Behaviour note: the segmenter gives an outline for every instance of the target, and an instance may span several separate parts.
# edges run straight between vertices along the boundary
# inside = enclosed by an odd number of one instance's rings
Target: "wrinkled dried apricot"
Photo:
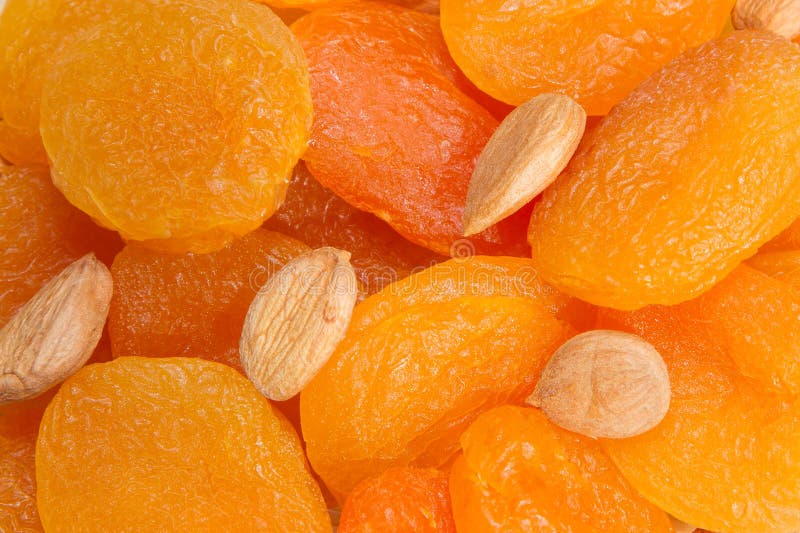
[[[139,244],[131,243],[116,257],[111,268],[114,290],[108,321],[114,357],[127,356],[164,357],[175,356],[194,356],[225,363],[239,369],[239,342],[246,313],[257,292],[269,278],[291,259],[310,250],[303,243],[281,234],[259,229],[245,236],[220,251],[203,255],[189,254],[177,255],[149,250]]]
[[[500,2],[496,0],[442,0],[441,5],[442,27],[445,39],[455,61],[478,87],[500,100],[518,105],[542,93],[560,93],[570,96],[580,103],[590,115],[604,115],[650,74],[682,52],[719,35],[733,6],[733,0],[679,1],[631,0],[609,2],[600,0],[576,0],[557,2]]]
[[[800,528],[800,406],[795,396],[770,394],[761,383],[741,375],[714,334],[707,331],[704,323],[691,319],[677,307],[651,306],[635,312],[602,311],[599,327],[632,331],[654,345],[664,358],[669,370],[672,393],[670,409],[664,420],[654,429],[642,435],[627,439],[602,441],[603,446],[628,480],[644,497],[679,519],[710,531],[792,531]]]
[[[60,0],[7,0],[4,9],[0,3],[0,90],[0,156],[16,165],[47,165],[47,158],[39,132],[39,110],[42,85],[48,62],[58,48],[59,44],[74,28],[69,26],[54,29],[52,22],[59,8]]]
[[[43,531],[36,504],[35,463],[35,446],[40,421],[45,408],[55,393],[53,390],[30,400],[0,406],[0,480],[0,527],[0,531],[31,533]]]
[[[435,469],[424,469],[401,467],[388,469],[377,477],[367,479],[358,484],[349,495],[343,507],[338,529],[338,533],[379,532],[410,533],[455,533],[448,489],[448,475]]]
[[[198,359],[121,358],[113,362],[88,366],[66,381],[47,408],[41,423],[36,452],[36,472],[38,505],[44,527],[48,532],[69,531],[78,523],[83,531],[105,531],[110,523],[118,530],[196,531],[241,530],[281,531],[289,524],[298,531],[330,531],[330,522],[320,491],[307,470],[299,440],[289,424],[245,378],[229,367]]]
[[[480,267],[485,259],[477,257],[466,261],[450,260],[390,286],[356,306],[347,335],[322,370],[301,393],[301,421],[310,463],[341,502],[358,482],[394,466],[437,467],[447,464],[459,449],[458,436],[479,413],[502,403],[521,403],[532,390],[548,356],[571,334],[571,328],[553,315],[551,292],[533,275],[518,286],[503,277],[491,277],[498,269],[491,263],[507,260],[512,270],[517,259],[492,258],[484,272]],[[453,287],[449,293],[441,293],[433,287],[449,284]],[[414,287],[413,296],[403,295],[403,288]],[[483,271],[488,278],[476,283]]]
[[[153,248],[178,252],[207,252],[222,248],[227,242],[258,227],[282,202],[291,171],[305,148],[312,118],[307,68],[300,46],[285,25],[267,7],[245,0],[220,2],[193,0],[178,2],[125,2],[109,4],[108,16],[65,45],[45,76],[41,107],[41,133],[51,164],[54,183],[72,203],[129,240],[145,241]]]
[[[790,224],[800,210],[800,170],[794,161],[773,156],[777,153],[793,153],[800,149],[800,116],[786,111],[800,105],[800,47],[767,32],[739,31],[689,51],[652,76],[609,113],[534,209],[529,232],[534,261],[542,276],[561,290],[595,304],[622,309],[634,309],[651,303],[672,304],[687,300],[708,289]]]
[[[459,532],[590,531],[627,531],[672,532],[672,527],[666,514],[640,496],[625,479],[596,441],[556,427],[537,409],[506,406],[493,409],[479,416],[461,437],[463,453],[453,465],[450,481],[454,518]]]
[[[378,292],[390,283],[406,277],[414,270],[430,266],[444,258],[404,239],[387,224],[373,215],[356,209],[318,182],[301,162],[296,168],[287,193],[286,200],[275,214],[265,223],[264,227],[297,238],[313,248],[332,246],[352,253],[350,261],[367,294]]]
[[[108,263],[122,244],[114,234],[98,227],[84,214],[70,205],[53,185],[45,167],[18,167],[6,166],[0,163],[0,273],[0,326],[4,325],[17,309],[23,305],[50,279],[71,263],[92,250],[103,260]]]
[[[315,115],[309,149],[304,158],[313,176],[353,206],[377,215],[411,241],[442,254],[457,255],[454,244],[461,241],[463,230],[462,218],[468,184],[478,155],[498,124],[496,119],[475,100],[477,90],[464,78],[448,54],[435,16],[379,3],[364,2],[315,10],[292,25],[308,58]],[[526,216],[524,212],[486,230],[469,241],[470,252],[525,256],[527,248],[519,228]]]

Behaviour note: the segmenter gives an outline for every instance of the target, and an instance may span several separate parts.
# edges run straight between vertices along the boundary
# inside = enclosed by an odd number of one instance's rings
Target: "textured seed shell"
[[[731,18],[733,26],[737,29],[753,29],[768,30],[790,40],[800,36],[800,1],[796,0],[737,0]]]
[[[326,246],[295,258],[269,280],[253,301],[247,313],[240,342],[240,356],[244,372],[265,396],[274,400],[285,400],[299,393],[327,361],[342,338],[349,324],[358,291],[355,273],[349,261],[350,253]]]
[[[594,330],[574,337],[559,348],[548,363],[528,403],[541,409],[552,422],[565,429],[591,437],[624,438],[641,434],[656,426],[668,412],[671,392],[667,368],[662,358],[653,346],[637,336],[616,331]]]
[[[542,94],[520,106],[506,117],[485,146],[478,160],[469,185],[464,213],[464,235],[473,235],[509,216],[525,205],[552,183],[567,164],[577,148],[585,129],[586,114],[582,107],[569,97],[557,94]]]
[[[0,403],[29,399],[38,395],[61,382],[81,368],[90,357],[100,338],[108,313],[112,292],[112,280],[110,272],[93,254],[88,254],[70,265],[41,288],[9,321],[0,332]]]

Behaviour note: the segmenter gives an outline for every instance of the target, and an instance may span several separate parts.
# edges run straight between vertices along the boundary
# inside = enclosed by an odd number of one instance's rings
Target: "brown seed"
[[[479,157],[469,185],[464,213],[464,235],[469,236],[478,233],[514,213],[549,186],[566,166],[577,148],[585,129],[586,115],[582,107],[569,97],[557,94],[542,94],[518,107],[506,117],[492,136]]]
[[[757,29],[770,31],[788,39],[792,40],[800,35],[800,0],[737,0],[731,18],[734,29]]]
[[[81,368],[90,357],[100,338],[108,313],[112,292],[112,280],[109,270],[92,254],[88,254],[70,265],[41,288],[34,297],[19,310],[0,331],[0,365],[2,372],[0,379],[0,403],[24,400],[37,396],[61,382]]]
[[[294,259],[269,280],[253,301],[248,311],[240,341],[240,356],[244,372],[265,396],[274,400],[286,400],[301,391],[327,361],[344,335],[349,324],[358,291],[355,273],[349,262],[350,253],[326,246]]]
[[[655,427],[667,413],[671,396],[668,372],[665,363],[655,348],[638,336],[615,331],[595,330],[574,337],[559,348],[546,366],[539,382],[527,402],[536,407],[540,407],[548,418],[557,425],[571,431],[592,437],[623,438],[639,435]]]

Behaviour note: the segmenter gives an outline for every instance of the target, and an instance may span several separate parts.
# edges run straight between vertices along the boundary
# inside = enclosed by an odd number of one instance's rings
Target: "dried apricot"
[[[217,252],[202,255],[190,254],[177,255],[149,250],[139,244],[131,243],[117,256],[111,268],[114,284],[114,293],[109,314],[109,329],[114,356],[145,356],[149,357],[194,356],[221,362],[240,369],[239,340],[247,310],[256,293],[269,278],[291,259],[310,250],[303,243],[275,232],[256,230]]]
[[[800,528],[800,406],[795,396],[770,394],[760,383],[741,374],[715,336],[676,307],[651,306],[635,312],[601,311],[600,327],[632,331],[654,345],[662,355],[669,369],[672,395],[669,413],[658,426],[645,434],[628,439],[600,441],[610,455],[628,481],[646,498],[679,519],[711,531],[792,531]]]
[[[289,424],[245,378],[227,366],[192,358],[157,359],[132,357],[86,367],[65,382],[50,404],[42,420],[36,450],[36,472],[38,504],[43,525],[48,532],[69,531],[78,523],[83,531],[105,531],[111,523],[116,530],[201,531],[238,530],[283,531],[289,523],[294,531],[330,531],[330,522],[321,493],[306,468],[300,442]]]
[[[319,183],[307,170],[305,164],[301,163],[296,167],[287,192],[286,200],[279,209],[265,224],[265,228],[281,232],[304,242],[313,248],[331,246],[351,252],[351,262],[368,295],[377,292],[390,283],[406,277],[415,269],[430,266],[444,258],[404,239],[387,224],[373,215],[356,209]]]
[[[504,406],[490,410],[478,417],[461,437],[463,453],[452,466],[450,485],[454,517],[459,532],[587,531],[627,531],[672,532],[672,527],[666,514],[640,496],[625,479],[596,441],[556,427],[538,409]]]
[[[533,276],[516,287],[514,280],[491,276],[498,269],[489,261],[484,282],[476,283],[481,274],[482,257],[467,261],[451,260],[390,286],[356,306],[347,335],[322,370],[301,393],[301,421],[310,463],[341,502],[358,482],[394,466],[437,467],[447,464],[458,450],[458,436],[479,413],[503,403],[521,403],[532,390],[547,357],[571,334],[571,328],[553,315],[550,292]],[[452,290],[444,294],[433,288],[450,282]],[[412,297],[403,294],[403,288],[416,288]],[[495,258],[497,264],[507,259],[511,270],[515,259]]]
[[[800,249],[774,252],[760,253],[754,256],[746,262],[749,266],[763,272],[772,277],[780,281],[788,284],[797,290],[800,290]]]
[[[0,156],[13,163],[20,165],[47,165],[47,158],[39,132],[39,110],[42,85],[48,59],[54,54],[59,38],[64,38],[65,31],[53,32],[52,21],[58,8],[59,0],[8,0],[4,8],[0,5],[0,90]]]
[[[744,375],[757,379],[767,387],[787,393],[800,394],[800,289],[745,265],[741,265],[709,291],[698,298],[680,305],[678,312],[707,331],[730,357]]]
[[[45,409],[56,390],[52,390],[34,399],[0,406],[0,477],[3,481],[0,485],[0,530],[9,532],[30,533],[43,531],[36,504],[35,463],[35,446],[40,421]]]
[[[790,249],[795,250],[800,250],[800,218],[798,218],[787,228],[780,234],[772,240],[765,244],[762,249],[767,250],[786,250]]]
[[[496,119],[476,101],[477,92],[459,71],[448,54],[435,16],[379,3],[363,2],[315,10],[292,25],[308,57],[315,116],[309,149],[304,158],[313,176],[354,207],[376,214],[411,241],[442,254],[457,255],[454,244],[464,242],[462,218],[468,185],[478,155],[498,124]],[[469,242],[470,252],[525,256],[527,248],[519,229],[526,215],[525,211],[477,235]]]
[[[144,241],[152,248],[177,252],[207,252],[219,249],[234,239],[258,227],[282,202],[291,171],[305,148],[311,122],[311,105],[307,67],[300,46],[285,25],[267,7],[245,0],[225,1],[194,0],[175,2],[123,2],[109,4],[109,15],[63,47],[45,76],[41,107],[41,133],[51,164],[54,182],[68,199],[104,226],[119,231],[125,239]]]
[[[422,469],[406,467],[388,469],[377,477],[367,479],[358,484],[349,495],[343,507],[338,529],[339,533],[377,532],[412,533],[455,533],[448,489],[448,475],[435,469]]]
[[[516,106],[542,93],[563,93],[577,100],[590,115],[604,115],[650,74],[682,52],[719,35],[733,6],[733,0],[682,1],[630,0],[609,2],[600,0],[574,0],[563,2],[500,2],[496,0],[442,0],[441,5],[441,24],[446,42],[456,62],[476,85],[496,98]]]
[[[103,260],[109,261],[122,245],[117,236],[96,226],[87,216],[69,204],[52,184],[48,170],[44,167],[19,167],[5,166],[0,162],[0,273],[0,327],[50,279],[71,263],[92,250]]]
[[[800,210],[800,169],[793,161],[774,157],[775,153],[792,153],[800,149],[800,116],[786,111],[800,104],[800,47],[767,32],[739,31],[689,51],[652,76],[610,112],[579,150],[571,163],[535,206],[529,231],[534,261],[542,276],[562,291],[595,304],[622,309],[635,309],[651,303],[672,304],[687,300],[708,289],[790,224]]]

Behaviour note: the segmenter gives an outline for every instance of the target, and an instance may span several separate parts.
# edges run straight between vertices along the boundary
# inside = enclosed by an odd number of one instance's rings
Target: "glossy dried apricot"
[[[342,513],[338,529],[338,533],[381,532],[408,533],[455,533],[448,487],[448,475],[435,469],[422,469],[406,467],[388,469],[377,477],[367,479],[358,484],[349,495],[342,509]]]
[[[772,240],[765,244],[762,249],[775,251],[776,250],[800,250],[800,218],[798,218],[787,228],[780,234]]]
[[[86,367],[65,382],[48,407],[42,420],[36,450],[37,498],[42,521],[47,532],[70,531],[79,523],[82,531],[106,531],[111,523],[116,530],[191,531],[247,530],[282,531],[291,523],[292,530],[330,532],[330,522],[320,490],[307,471],[300,442],[289,424],[245,378],[229,367],[198,359],[121,358],[115,361]]]
[[[358,482],[394,466],[437,467],[447,464],[458,450],[458,436],[478,414],[501,403],[521,403],[531,391],[547,357],[571,334],[571,328],[554,316],[549,288],[542,287],[535,275],[516,287],[513,280],[490,276],[498,270],[490,261],[486,273],[488,282],[476,283],[482,271],[483,257],[466,261],[450,260],[388,287],[355,307],[348,332],[326,365],[301,394],[301,421],[310,463],[341,502]],[[452,290],[443,294],[433,288],[450,282]],[[493,258],[498,263],[508,259],[513,269],[514,258]],[[403,288],[412,288],[413,296],[403,295]]]
[[[650,74],[682,52],[719,35],[733,6],[733,0],[687,1],[626,0],[622,1],[584,0],[533,2],[501,2],[497,0],[442,0],[441,5],[441,23],[445,39],[455,61],[478,87],[500,100],[518,105],[542,93],[560,93],[570,96],[580,103],[590,115],[604,115]]]
[[[377,215],[411,241],[445,255],[458,255],[453,243],[463,242],[463,211],[469,182],[476,159],[499,122],[476,101],[477,91],[462,75],[448,54],[435,16],[380,3],[362,2],[315,10],[292,25],[308,58],[315,115],[309,149],[304,158],[313,176],[353,206]],[[519,228],[526,214],[522,213],[486,230],[469,241],[470,252],[525,256],[527,248]]]
[[[708,289],[790,224],[800,210],[800,169],[794,161],[774,157],[775,153],[793,153],[800,148],[800,117],[787,111],[800,104],[800,47],[771,34],[753,31],[739,31],[683,54],[646,81],[613,110],[581,146],[571,163],[535,206],[529,231],[534,261],[542,276],[563,291],[595,304],[622,309],[634,309],[651,303],[672,304],[687,300]]]
[[[763,272],[772,277],[782,282],[789,284],[797,290],[800,290],[800,249],[792,250],[760,253],[754,256],[747,261],[748,266]]]
[[[259,229],[237,240],[222,250],[208,254],[188,254],[178,255],[150,250],[139,244],[131,243],[116,257],[111,268],[114,284],[114,291],[108,321],[114,357],[127,356],[164,357],[175,356],[194,356],[225,363],[239,369],[239,342],[246,313],[257,292],[269,278],[291,259],[310,250],[303,243],[281,234]]]
[[[678,312],[715,337],[716,341],[734,362],[741,373],[761,381],[765,387],[786,393],[800,394],[800,289],[745,265],[741,265],[709,291],[698,298],[680,305]]]
[[[4,325],[17,309],[23,305],[50,279],[75,260],[92,251],[105,261],[109,263],[116,251],[123,246],[116,235],[97,226],[84,214],[69,204],[52,184],[48,170],[44,167],[20,167],[6,166],[0,163],[0,273],[0,326]]]
[[[393,282],[406,277],[414,270],[430,266],[444,258],[406,240],[383,221],[371,214],[356,209],[318,182],[301,162],[296,168],[287,193],[286,200],[278,211],[265,223],[264,227],[297,238],[313,248],[331,246],[351,252],[351,263],[367,294],[373,294]]]
[[[460,438],[464,452],[454,463],[450,478],[453,512],[459,533],[487,532],[566,531],[629,531],[672,532],[668,515],[641,497],[625,479],[596,441],[556,427],[537,409],[508,406],[502,406],[480,415]]]
[[[305,148],[312,118],[307,66],[299,45],[286,26],[267,7],[245,0],[225,1],[193,0],[177,2],[125,2],[109,4],[109,15],[64,46],[48,70],[42,94],[40,131],[51,163],[54,182],[70,201],[105,226],[119,231],[126,240],[146,241],[150,247],[177,252],[207,252],[219,249],[234,239],[258,227],[282,202],[291,171]]]
[[[800,407],[796,396],[770,394],[761,383],[741,375],[714,335],[705,329],[705,324],[692,319],[675,307],[651,306],[635,312],[602,311],[599,327],[632,331],[654,345],[662,355],[668,367],[672,389],[670,409],[664,420],[653,430],[633,438],[601,442],[628,481],[646,498],[679,519],[711,531],[792,531],[800,528]]]

